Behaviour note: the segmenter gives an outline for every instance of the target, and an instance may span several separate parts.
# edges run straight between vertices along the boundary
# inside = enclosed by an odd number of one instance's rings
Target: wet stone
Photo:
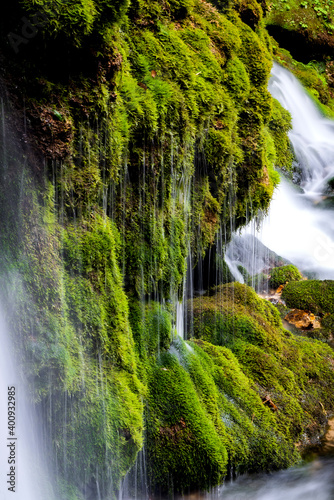
[[[318,328],[322,328],[319,319],[312,313],[308,312],[298,309],[293,309],[286,315],[284,319],[289,323],[293,325],[297,328],[305,330],[310,330]]]

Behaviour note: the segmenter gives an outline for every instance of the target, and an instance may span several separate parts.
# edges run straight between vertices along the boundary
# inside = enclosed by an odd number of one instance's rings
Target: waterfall
[[[334,122],[324,117],[298,81],[290,72],[274,63],[272,74],[269,84],[269,91],[291,114],[293,127],[289,135],[296,157],[302,171],[302,181],[301,186],[304,192],[304,196],[316,201],[321,199],[328,181],[334,176]]]
[[[4,500],[12,496],[17,500],[43,500],[47,498],[51,500],[54,498],[51,486],[47,481],[48,474],[42,442],[42,426],[28,399],[27,390],[13,354],[13,346],[11,345],[9,331],[1,312],[0,313],[0,341],[1,345],[0,356],[0,385],[1,393],[0,416],[0,498]]]
[[[298,81],[290,72],[275,63],[272,70],[272,76],[269,83],[269,90],[292,115],[292,129],[289,136],[301,174],[300,186],[297,186],[282,176],[280,184],[274,193],[268,215],[264,217],[259,232],[253,223],[249,225],[241,232],[243,245],[247,246],[245,235],[255,237],[272,251],[296,265],[300,270],[309,276],[324,279],[334,279],[334,221],[330,182],[334,175],[334,122],[324,117]],[[227,250],[228,258],[234,266],[238,263],[247,268],[247,264],[233,248],[240,247],[240,237],[236,236]],[[247,269],[251,274],[257,273],[269,265],[264,261],[262,269]]]

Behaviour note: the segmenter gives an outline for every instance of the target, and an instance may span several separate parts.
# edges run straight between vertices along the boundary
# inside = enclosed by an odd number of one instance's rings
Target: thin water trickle
[[[146,463],[146,450],[144,445],[143,448],[138,452],[135,464],[133,466],[128,472],[123,480],[119,491],[118,500],[149,500],[150,496],[149,494],[148,485]]]

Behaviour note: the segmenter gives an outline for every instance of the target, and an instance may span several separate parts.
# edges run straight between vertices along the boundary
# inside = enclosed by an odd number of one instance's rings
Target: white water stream
[[[14,351],[10,339],[9,331],[2,313],[0,312],[0,415],[0,500],[54,500],[51,484],[47,482],[49,477],[42,445],[42,432],[38,425],[38,421],[27,396],[27,390],[14,356]]]
[[[248,476],[242,476],[233,483],[227,484],[214,489],[211,493],[205,494],[197,494],[180,497],[176,500],[333,500],[334,496],[334,463],[333,459],[317,459],[307,465],[269,474],[263,474]]]
[[[271,250],[295,264],[302,271],[322,279],[334,279],[334,197],[332,208],[324,208],[321,203],[325,197],[329,182],[334,176],[334,122],[324,117],[295,77],[285,69],[274,63],[269,86],[270,93],[291,113],[293,127],[289,135],[301,172],[302,180],[299,188],[283,177],[280,184],[274,193],[268,216],[264,218],[260,231],[254,230],[254,224],[251,224],[242,231],[241,235],[252,234]],[[228,250],[228,258],[235,266],[238,261],[247,269],[247,264],[239,260],[232,243]],[[247,270],[252,273],[261,271],[253,268]],[[241,242],[239,238],[234,247],[240,247]]]

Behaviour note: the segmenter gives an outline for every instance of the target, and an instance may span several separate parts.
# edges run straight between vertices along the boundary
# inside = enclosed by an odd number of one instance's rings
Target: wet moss
[[[272,4],[270,11],[267,16],[266,22],[270,33],[274,36],[285,49],[291,50],[296,60],[307,62],[314,60],[322,60],[328,55],[330,55],[333,45],[333,19],[330,5],[327,2],[320,0],[314,3],[303,1],[291,0],[289,3],[282,0],[278,0]]]
[[[149,474],[151,485],[156,492],[172,494],[173,490],[196,489],[215,485],[226,473],[265,470],[272,470],[293,463],[297,458],[293,444],[278,428],[273,412],[263,403],[253,382],[244,372],[237,359],[228,348],[215,346],[202,340],[194,340],[185,345],[180,339],[175,341],[168,355],[163,355],[151,373],[150,386],[150,395],[148,402],[148,452]],[[197,426],[198,414],[201,419],[204,433],[200,432]],[[200,474],[196,467],[194,459],[202,465]],[[207,453],[211,454],[208,460]]]
[[[321,432],[326,419],[321,407],[316,401],[320,401],[329,415],[334,409],[330,398],[331,388],[334,381],[332,367],[333,358],[332,351],[325,345],[318,341],[301,337],[296,337],[282,328],[278,312],[270,303],[260,298],[247,286],[236,283],[220,287],[214,296],[195,299],[193,305],[194,337],[214,344],[230,348],[236,357],[245,375],[256,384],[258,392],[264,400],[272,402],[271,408],[275,410],[276,424],[287,440],[298,441],[303,435],[302,446],[316,439],[316,432]],[[293,287],[307,282],[291,282],[286,287]]]
[[[135,345],[141,360],[145,362],[149,359],[157,355],[160,351],[164,351],[168,349],[172,340],[173,334],[171,316],[170,312],[163,308],[161,304],[154,302],[150,302],[146,305],[136,300],[130,301],[130,318]]]
[[[273,288],[277,288],[281,285],[285,285],[287,282],[296,281],[301,281],[302,277],[299,271],[295,266],[291,265],[287,265],[285,266],[277,267],[270,270],[270,276],[269,285]]]
[[[75,491],[99,482],[104,497],[112,497],[144,442],[143,415],[146,406],[149,477],[152,491],[182,491],[216,485],[235,467],[240,471],[278,468],[294,463],[292,412],[298,427],[301,420],[299,403],[286,394],[297,389],[290,369],[277,370],[285,348],[277,312],[244,286],[220,288],[227,308],[222,314],[215,298],[206,298],[203,321],[194,316],[198,340],[189,345],[173,340],[172,302],[182,293],[189,251],[198,259],[213,243],[221,224],[229,235],[233,216],[237,227],[245,223],[250,202],[254,210],[267,208],[278,178],[273,166],[285,156],[288,118],[273,102],[267,90],[272,57],[270,44],[262,25],[262,7],[254,1],[231,2],[219,11],[209,3],[189,0],[116,2],[87,0],[55,3],[45,0],[32,3],[24,0],[12,13],[14,18],[40,11],[48,20],[37,36],[15,59],[4,54],[9,73],[21,81],[28,136],[46,158],[45,164],[32,167],[39,188],[30,186],[18,210],[22,230],[10,236],[10,218],[1,229],[8,255],[19,277],[15,285],[20,292],[14,322],[29,358],[27,374],[36,401],[49,425],[61,483],[72,484],[65,495],[75,497]],[[278,401],[287,408],[282,424],[261,400],[256,385],[261,380],[277,385]],[[4,207],[11,191],[4,182],[1,195]],[[254,355],[261,360],[258,379],[255,370]],[[18,180],[13,199],[19,201],[20,186]]]
[[[163,492],[184,491],[190,488],[207,488],[221,481],[226,471],[227,452],[216,428],[199,397],[188,373],[179,363],[176,357],[171,354],[162,355],[160,360],[150,373],[147,423],[148,469],[149,479],[154,489]]]
[[[275,160],[275,165],[282,168],[283,167],[289,170],[292,168],[293,154],[287,134],[291,128],[291,116],[280,104],[276,99],[273,99],[273,106],[269,124],[270,131],[274,141],[276,157]]]
[[[318,280],[306,280],[308,281],[292,282],[287,284],[282,293],[282,297],[285,301],[288,307],[298,308],[303,310],[310,311],[316,314],[333,313],[334,311],[334,282],[330,280],[326,280],[322,281]]]
[[[38,189],[32,181],[20,176],[22,195],[14,200],[22,206],[21,233],[16,245],[20,253],[12,255],[12,246],[7,247],[1,266],[1,286],[3,303],[9,307],[11,327],[16,333],[14,343],[18,353],[26,359],[24,374],[34,402],[43,416],[53,454],[52,459],[59,482],[58,498],[80,498],[83,489],[98,481],[103,495],[114,495],[119,481],[130,467],[143,443],[143,398],[145,387],[138,377],[136,357],[128,316],[128,309],[117,261],[117,232],[110,223],[97,216],[79,226],[60,227],[56,217],[53,186],[47,183],[44,190]],[[14,176],[6,187],[6,194],[2,186],[1,197],[13,192],[16,180]],[[6,241],[6,227],[1,227],[0,239]],[[69,484],[64,493],[61,484]],[[111,476],[116,483],[110,485]],[[106,468],[106,458],[111,466]]]

